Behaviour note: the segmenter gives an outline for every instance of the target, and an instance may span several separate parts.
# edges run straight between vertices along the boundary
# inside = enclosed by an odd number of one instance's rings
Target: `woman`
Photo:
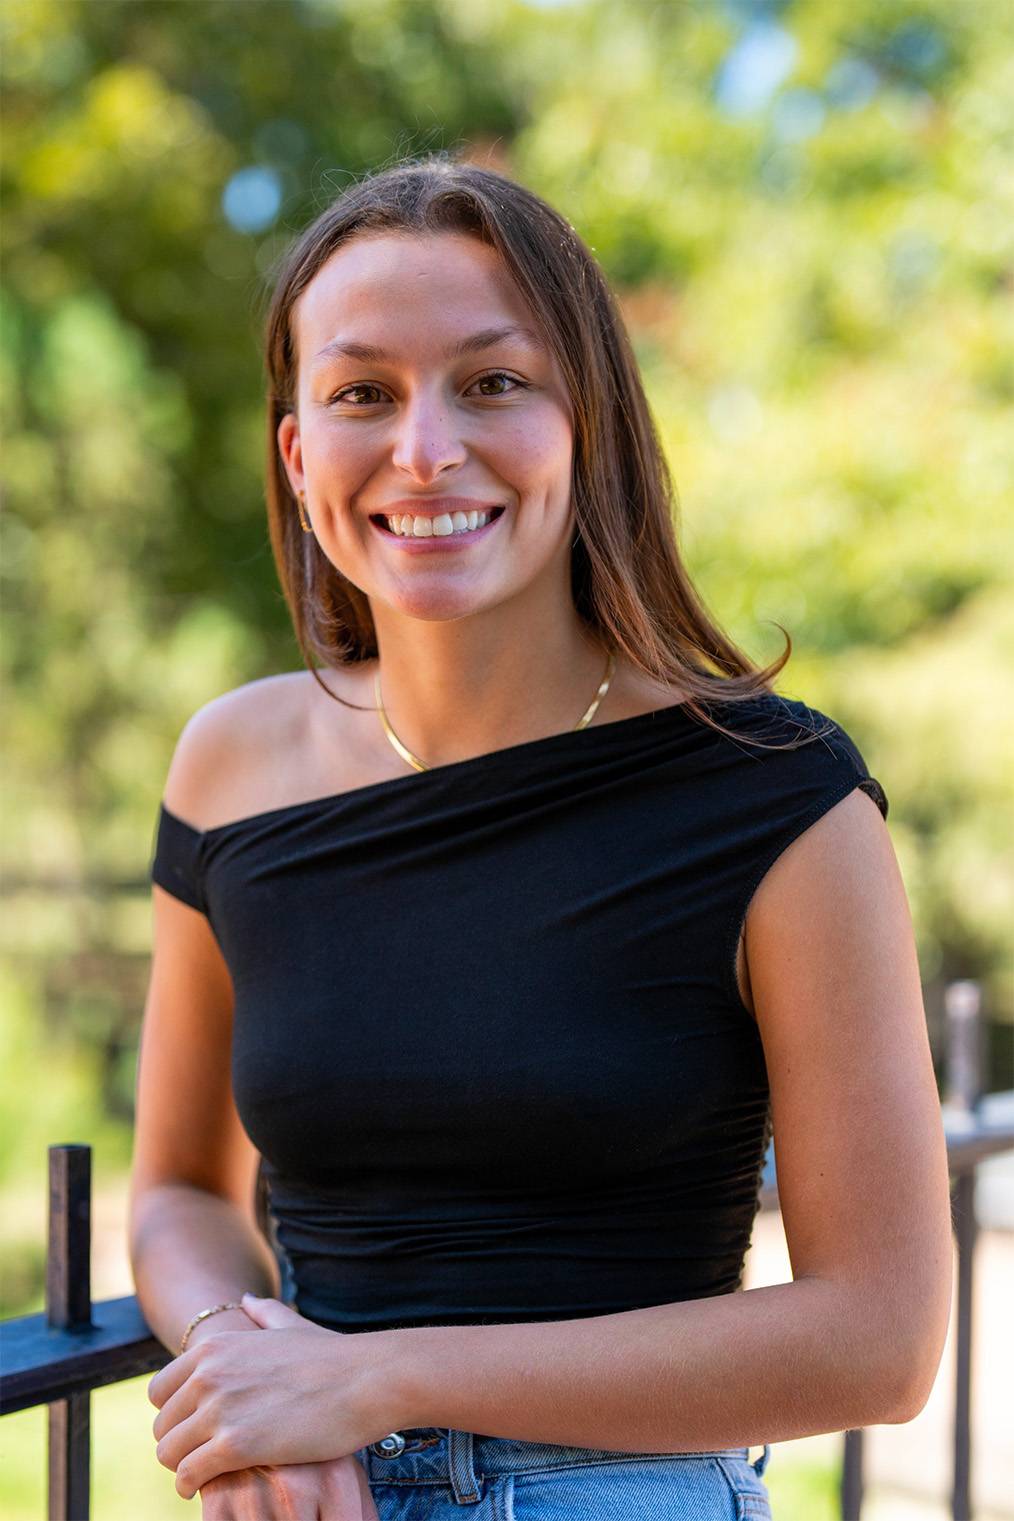
[[[139,1070],[130,1238],[137,1293],[152,1329],[177,1356],[150,1381],[158,1458],[211,1517],[451,1517],[469,1503],[487,1518],[769,1516],[763,1473],[770,1441],[912,1418],[929,1396],[948,1325],[951,1256],[947,1167],[908,906],[887,829],[887,797],[840,725],[770,687],[787,658],[760,671],[715,627],[690,583],[673,538],[671,489],[623,322],[595,260],[564,218],[504,176],[436,154],[355,183],[302,234],[279,275],[268,320],[268,503],[275,560],[308,670],[260,680],[207,704],[185,726],[166,783],[153,868],[155,943]],[[793,1282],[738,1293],[772,1124]],[[252,1195],[262,1156],[278,1253],[257,1230]]]

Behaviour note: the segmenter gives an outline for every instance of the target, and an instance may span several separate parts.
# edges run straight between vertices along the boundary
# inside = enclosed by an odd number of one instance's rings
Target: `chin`
[[[404,616],[431,622],[444,622],[462,619],[487,610],[492,604],[489,598],[471,594],[464,588],[431,588],[428,592],[421,588],[400,588],[396,595],[378,594],[391,610]]]

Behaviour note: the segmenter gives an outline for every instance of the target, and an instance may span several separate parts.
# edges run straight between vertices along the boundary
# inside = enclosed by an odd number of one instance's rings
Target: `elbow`
[[[928,1361],[924,1355],[921,1361],[909,1363],[896,1370],[895,1393],[890,1405],[890,1412],[883,1418],[884,1424],[905,1424],[915,1419],[927,1405],[934,1386],[940,1359],[940,1352]]]
[[[913,1366],[909,1360],[897,1355],[886,1367],[881,1359],[874,1363],[867,1363],[860,1378],[852,1377],[845,1406],[837,1415],[835,1429],[863,1429],[879,1425],[901,1425],[911,1421],[926,1407],[935,1379],[927,1377],[923,1368]]]
[[[913,1421],[922,1411],[928,1402],[934,1382],[914,1381],[907,1385],[890,1401],[886,1412],[880,1416],[877,1424],[901,1425]]]
[[[889,1391],[886,1413],[880,1417],[880,1422],[887,1424],[905,1424],[915,1419],[927,1405],[934,1387],[945,1344],[949,1317],[942,1321],[939,1316],[931,1327],[923,1324],[917,1335],[893,1358],[891,1367],[883,1381],[883,1387]]]
[[[928,1401],[929,1391],[927,1390],[903,1402],[899,1403],[894,1414],[884,1420],[884,1424],[905,1424],[915,1419],[923,1409]]]
[[[861,1378],[852,1382],[851,1402],[855,1404],[854,1416],[841,1429],[885,1424],[898,1426],[914,1420],[926,1406],[934,1388],[945,1345],[950,1321],[950,1286],[942,1284],[929,1305],[894,1304],[890,1318],[876,1321],[877,1330],[867,1325],[862,1335],[863,1355],[856,1358],[853,1368],[863,1370]]]
[[[885,1410],[877,1423],[905,1424],[915,1419],[927,1405],[935,1385],[947,1339],[951,1319],[953,1267],[949,1240],[936,1261],[927,1253],[919,1265],[920,1271],[908,1274],[905,1290],[892,1295],[886,1290],[879,1295],[886,1318],[880,1317],[879,1346],[879,1386],[886,1395]]]

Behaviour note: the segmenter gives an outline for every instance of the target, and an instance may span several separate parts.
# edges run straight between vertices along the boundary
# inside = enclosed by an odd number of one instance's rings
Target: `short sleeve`
[[[881,782],[871,774],[859,747],[843,727],[832,718],[801,703],[782,700],[782,715],[790,725],[767,732],[766,737],[782,743],[792,727],[805,741],[790,749],[755,752],[762,764],[750,768],[750,783],[743,794],[738,843],[741,851],[734,894],[734,909],[725,939],[723,963],[727,989],[738,1004],[740,1000],[736,972],[737,946],[750,903],[763,878],[789,845],[841,800],[858,788],[870,796],[886,821],[890,804]]]
[[[177,817],[162,802],[159,812],[154,850],[149,873],[151,881],[188,905],[206,914],[207,908],[204,890],[202,863],[203,834]]]
[[[863,756],[855,742],[843,728],[832,720],[828,720],[830,727],[829,740],[841,750],[846,769],[846,778],[851,780],[851,786],[847,786],[845,795],[856,787],[865,792],[873,799],[885,820],[888,815],[889,805],[886,793],[879,780],[871,776]]]

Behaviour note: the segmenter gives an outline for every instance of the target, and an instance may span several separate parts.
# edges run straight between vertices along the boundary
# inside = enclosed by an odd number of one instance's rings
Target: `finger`
[[[305,1326],[308,1321],[297,1311],[274,1298],[261,1298],[245,1293],[242,1297],[242,1307],[248,1316],[263,1328],[285,1328],[297,1325]]]
[[[379,1512],[372,1491],[364,1479],[364,1485],[360,1495],[361,1521],[380,1521]]]
[[[227,1439],[221,1433],[193,1449],[181,1461],[176,1469],[176,1489],[182,1498],[191,1499],[203,1485],[222,1474],[233,1472],[246,1466],[245,1462],[231,1451]]]
[[[179,1467],[189,1455],[203,1446],[216,1435],[207,1422],[206,1414],[199,1410],[172,1428],[158,1443],[155,1450],[157,1460],[165,1467],[179,1473]]]
[[[379,1514],[368,1478],[361,1464],[356,1460],[360,1513],[357,1521],[380,1521]]]
[[[190,1380],[166,1400],[152,1423],[152,1434],[158,1443],[165,1437],[179,1424],[194,1413],[199,1404],[197,1390]]]
[[[159,1407],[186,1381],[194,1365],[196,1348],[189,1350],[181,1356],[175,1358],[157,1373],[153,1377],[149,1382],[146,1390],[149,1401]]]

